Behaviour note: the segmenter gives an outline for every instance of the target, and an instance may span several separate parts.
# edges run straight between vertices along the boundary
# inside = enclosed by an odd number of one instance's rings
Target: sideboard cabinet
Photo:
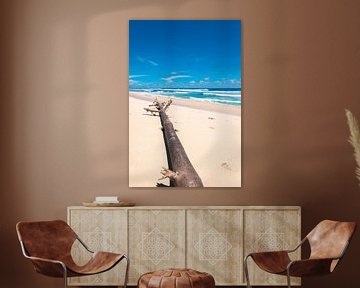
[[[301,208],[297,206],[190,206],[138,206],[125,208],[105,207],[94,208],[80,207],[68,207],[68,223],[91,249],[123,253],[129,254],[130,260],[129,285],[136,285],[140,275],[146,272],[167,268],[182,268],[186,267],[210,273],[214,276],[217,285],[246,285],[243,270],[243,257],[251,252],[270,250],[279,250],[293,248],[300,242],[301,234]],[[91,276],[70,278],[69,285],[97,285],[122,285],[126,263],[122,263],[106,273]],[[253,285],[286,285],[286,277],[263,273],[253,262],[249,261],[250,280]],[[73,257],[79,263],[85,263],[90,255],[75,242],[72,251]],[[300,285],[300,280],[295,278],[291,281],[296,285]],[[300,259],[300,249],[292,257]]]

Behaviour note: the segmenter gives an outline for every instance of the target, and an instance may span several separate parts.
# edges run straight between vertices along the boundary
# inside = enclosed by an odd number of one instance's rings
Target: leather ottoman
[[[138,281],[138,288],[215,288],[215,281],[212,275],[204,272],[200,272],[195,270],[189,269],[165,269],[167,270],[162,270],[151,272],[146,273],[141,276]]]

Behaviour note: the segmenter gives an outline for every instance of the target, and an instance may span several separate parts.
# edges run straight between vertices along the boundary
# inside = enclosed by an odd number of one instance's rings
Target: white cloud
[[[139,61],[143,63],[146,62],[146,59],[139,56],[137,57],[138,61]]]
[[[154,66],[159,66],[159,64],[151,60],[147,60],[147,62]]]
[[[138,83],[139,81],[134,80],[130,79],[129,80],[129,85],[134,85]]]
[[[129,75],[129,78],[132,79],[132,78],[145,77],[149,75],[147,75]]]
[[[160,78],[163,80],[167,81],[169,83],[173,82],[174,79],[183,78],[188,78],[193,76],[187,75],[173,75],[175,76],[171,76],[164,78]]]
[[[189,82],[192,84],[195,84],[197,82],[193,80]]]
[[[205,77],[204,80],[205,81],[209,81],[209,77]]]
[[[142,63],[147,63],[153,66],[159,66],[159,64],[154,61],[153,61],[149,59],[147,59],[139,56],[137,57],[138,61],[140,61]]]

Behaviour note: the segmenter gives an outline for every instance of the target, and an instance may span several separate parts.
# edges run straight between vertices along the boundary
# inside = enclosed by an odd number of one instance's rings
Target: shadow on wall
[[[1,195],[3,210],[1,225],[1,254],[12,261],[3,261],[1,265],[2,287],[61,287],[62,283],[55,279],[40,277],[33,272],[30,264],[22,257],[15,231],[15,223],[21,220],[65,219],[67,206],[89,200],[99,193],[119,194],[119,187],[127,186],[127,140],[127,93],[127,31],[128,11],[138,7],[162,7],[164,16],[173,12],[174,4],[167,1],[98,1],[94,0],[68,1],[10,1],[1,1],[1,36],[1,74],[0,78],[2,101],[0,111],[2,139],[1,144]],[[14,271],[21,271],[22,277],[15,277]]]
[[[32,216],[41,211],[42,206],[36,207],[36,202],[53,201],[55,195],[58,201],[65,195],[80,193],[80,200],[84,200],[79,189],[84,190],[93,197],[102,188],[102,193],[115,191],[126,179],[127,165],[123,160],[127,158],[127,142],[122,140],[127,130],[127,116],[123,110],[127,111],[127,66],[125,53],[127,49],[127,22],[126,11],[141,6],[149,6],[149,1],[66,1],[55,5],[46,1],[33,1],[25,5],[14,4],[14,46],[8,50],[13,50],[13,86],[14,139],[16,152],[16,161],[23,163],[21,174],[16,166],[17,183],[24,186],[18,190],[33,192],[30,199],[22,198],[24,200],[31,200],[32,204],[28,211]],[[164,5],[164,1],[152,1],[151,7],[161,4],[165,15],[170,6]],[[119,131],[118,135],[114,135],[114,131]]]

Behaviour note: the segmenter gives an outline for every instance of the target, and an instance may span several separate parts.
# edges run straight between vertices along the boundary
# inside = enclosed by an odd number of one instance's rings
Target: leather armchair
[[[252,258],[259,268],[267,272],[287,276],[288,287],[291,288],[291,276],[300,277],[329,274],[332,273],[345,253],[356,228],[356,223],[352,222],[341,222],[328,220],[324,220],[317,225],[301,242],[298,246],[291,250],[262,252],[251,253],[244,258],[244,269],[247,287],[251,287],[250,283],[247,263],[248,258]],[[311,250],[310,258],[292,261],[288,254],[295,251],[302,245],[308,240]]]
[[[26,258],[31,260],[36,272],[47,276],[64,278],[64,286],[67,287],[67,277],[74,277],[91,275],[101,273],[111,269],[118,264],[121,260],[125,259],[127,263],[125,275],[124,288],[126,288],[128,276],[129,260],[125,254],[121,254],[106,252],[95,252],[91,251],[66,222],[58,219],[53,221],[27,222],[21,222],[17,223],[16,228],[21,247],[23,254]],[[71,255],[71,247],[75,241],[79,241],[83,246],[91,255],[90,259],[84,266],[78,266],[74,261]]]

